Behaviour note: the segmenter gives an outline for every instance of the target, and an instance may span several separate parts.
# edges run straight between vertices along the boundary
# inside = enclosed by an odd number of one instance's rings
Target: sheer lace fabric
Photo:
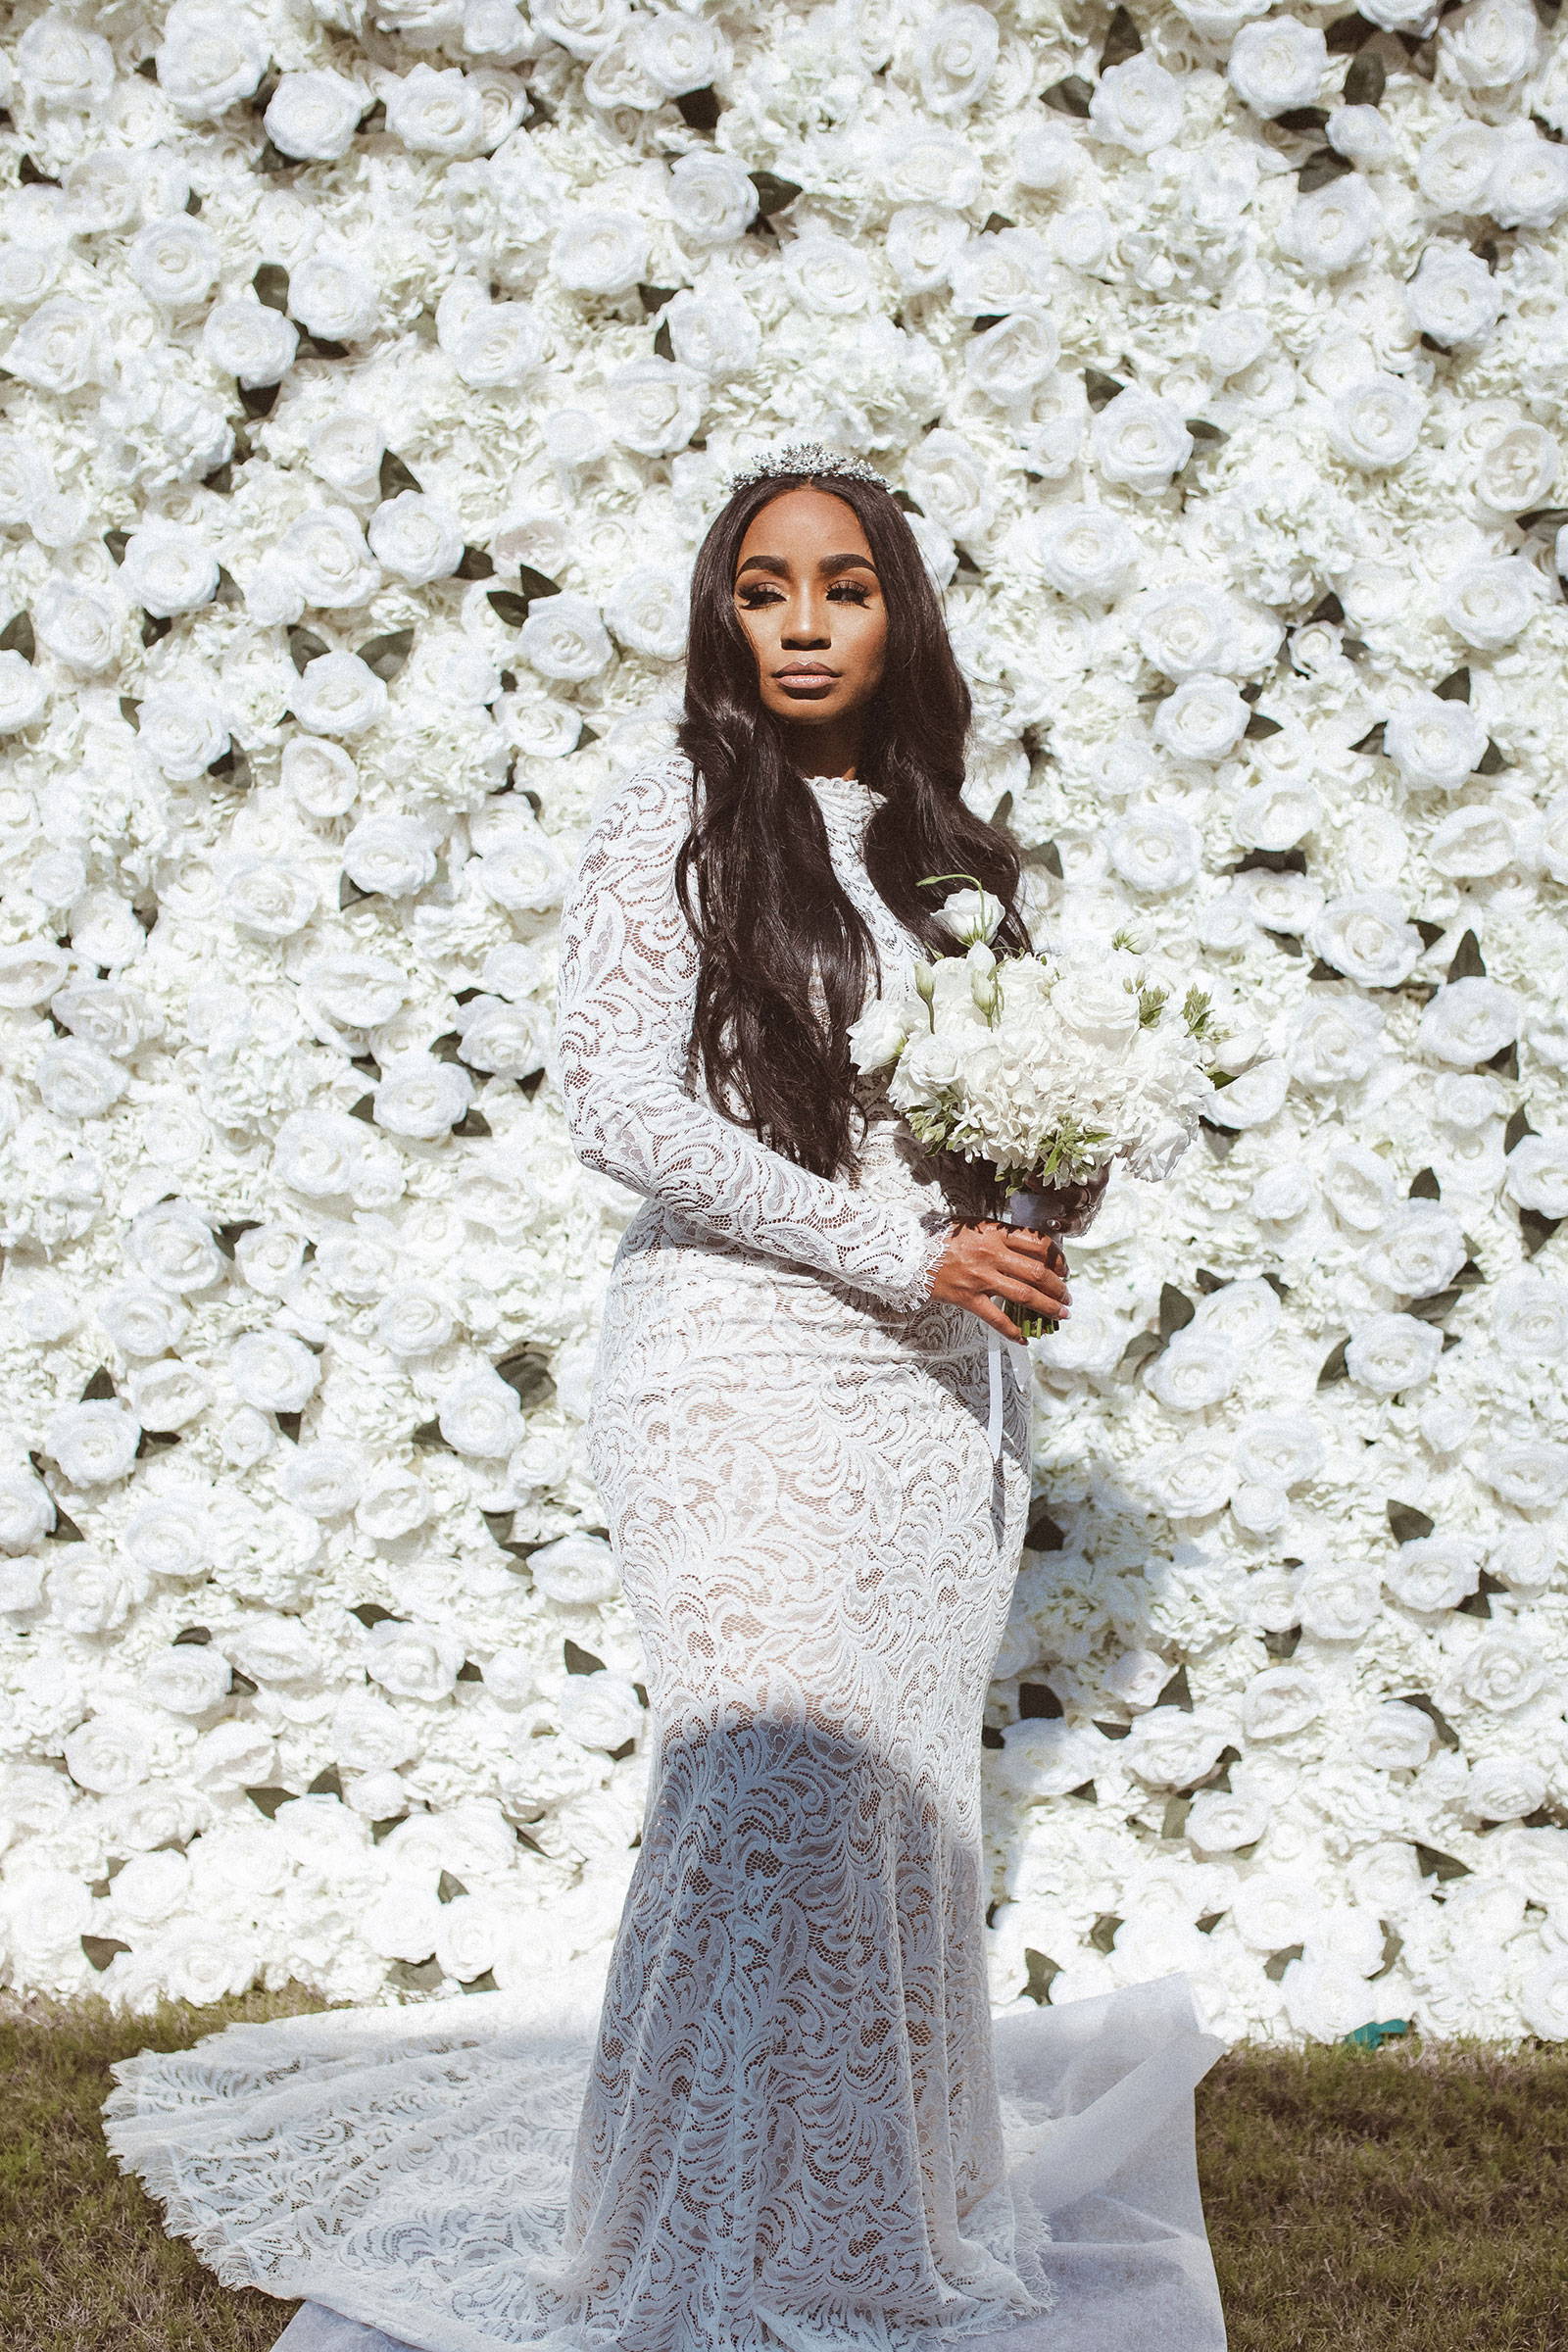
[[[110,2144],[224,2279],[307,2298],[279,2352],[491,2352],[531,2343],[559,2352],[906,2352],[941,2340],[1111,2352],[1212,2352],[1224,2342],[1192,2165],[1190,2089],[1219,2047],[1199,2030],[1180,1979],[1060,2012],[989,2015],[979,1816],[980,1725],[990,1669],[1005,1621],[1029,1496],[1027,1396],[1008,1377],[1000,1460],[988,1447],[985,1326],[929,1296],[950,1208],[939,1174],[878,1101],[857,1182],[817,1179],[768,1150],[682,1084],[697,960],[671,883],[690,809],[691,771],[672,760],[624,785],[591,832],[563,923],[559,1061],[566,1109],[581,1156],[646,1196],[622,1240],[605,1310],[590,1432],[592,1461],[646,1656],[654,1761],[640,1845],[602,2000],[573,2026],[509,1994],[232,2030],[186,2053],[122,2061],[105,2113]],[[914,946],[871,889],[858,850],[872,796],[852,780],[813,779],[834,859],[890,973]]]

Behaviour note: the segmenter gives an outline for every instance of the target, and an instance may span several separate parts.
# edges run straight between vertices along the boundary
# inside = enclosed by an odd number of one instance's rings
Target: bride
[[[1004,2352],[1215,2352],[1226,2340],[1193,2161],[1192,2087],[1218,2053],[1178,1976],[1055,2009],[988,2007],[980,1808],[981,1713],[1020,1554],[1029,1497],[1029,1397],[1007,1306],[1070,1312],[1060,1242],[1008,1227],[963,1164],[924,1152],[875,1085],[854,1077],[845,1033],[878,981],[946,947],[927,881],[973,875],[1006,906],[999,945],[1026,949],[1015,850],[960,799],[968,700],[913,533],[870,467],[813,446],[784,450],[739,475],[696,561],[682,748],[617,787],[591,828],[562,924],[559,1081],[579,1156],[645,1197],[620,1243],[606,1303],[590,1428],[591,1460],[647,1660],[652,1766],[640,1843],[598,2017],[588,2027],[506,1992],[230,2028],[185,2052],[122,2060],[104,2113],[109,2145],[225,2281],[303,2300],[276,2352],[900,2352],[956,2339]],[[1088,1187],[1063,1203],[1063,1231],[1094,1213]]]

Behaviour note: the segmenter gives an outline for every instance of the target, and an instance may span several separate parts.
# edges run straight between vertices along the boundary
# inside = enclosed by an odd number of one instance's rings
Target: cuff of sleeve
[[[899,1259],[896,1268],[890,1264],[886,1277],[876,1283],[876,1293],[898,1311],[912,1312],[929,1303],[937,1265],[945,1250],[953,1228],[950,1214],[928,1210],[898,1229]]]

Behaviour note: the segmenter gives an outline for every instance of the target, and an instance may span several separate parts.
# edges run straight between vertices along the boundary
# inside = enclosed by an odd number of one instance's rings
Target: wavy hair
[[[707,533],[693,570],[685,702],[677,741],[703,781],[691,830],[678,856],[675,886],[702,952],[690,1054],[712,1094],[769,1146],[815,1174],[837,1177],[852,1170],[864,1129],[846,1034],[880,971],[873,940],[833,871],[822,814],[798,760],[810,736],[777,720],[760,702],[757,660],[734,610],[733,591],[739,551],[755,515],[785,491],[810,485],[841,499],[859,519],[877,569],[888,619],[883,681],[867,709],[858,773],[882,796],[867,828],[863,855],[870,879],[889,908],[934,954],[954,950],[933,909],[947,893],[920,890],[923,876],[972,873],[1005,907],[998,950],[1028,952],[1029,937],[1015,904],[1020,870],[1017,849],[1004,830],[979,818],[960,799],[971,699],[951,648],[937,594],[906,517],[891,492],[851,477],[775,475],[737,488]]]

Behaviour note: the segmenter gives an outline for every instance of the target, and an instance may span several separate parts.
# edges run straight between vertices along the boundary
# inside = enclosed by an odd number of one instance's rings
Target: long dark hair
[[[704,785],[675,869],[678,894],[702,950],[691,1044],[693,1061],[711,1089],[769,1146],[814,1173],[836,1177],[852,1166],[862,1130],[846,1034],[879,966],[873,939],[834,874],[820,810],[782,725],[760,703],[756,658],[734,612],[737,555],[756,514],[786,490],[810,485],[841,499],[858,517],[875,564],[889,617],[883,682],[866,711],[858,774],[882,796],[867,827],[864,854],[869,878],[894,914],[934,954],[952,953],[955,944],[933,915],[947,890],[920,892],[921,877],[970,873],[1006,906],[997,949],[1026,952],[1031,944],[1015,905],[1020,859],[1005,832],[975,815],[960,799],[970,702],[918,544],[893,495],[872,482],[805,473],[776,475],[738,488],[710,526],[694,564],[685,704],[677,739]]]

